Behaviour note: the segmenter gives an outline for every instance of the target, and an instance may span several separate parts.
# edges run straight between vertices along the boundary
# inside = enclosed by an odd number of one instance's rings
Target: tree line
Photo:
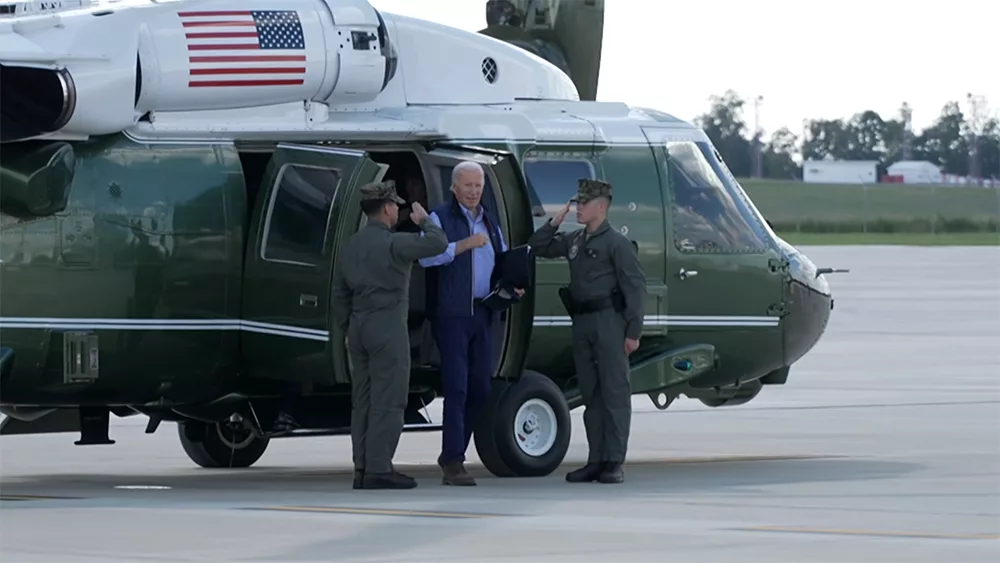
[[[879,177],[885,174],[888,166],[901,160],[926,160],[940,166],[942,173],[983,178],[1000,178],[1000,120],[985,117],[985,110],[965,112],[957,100],[945,104],[936,120],[921,132],[914,132],[910,126],[911,110],[907,103],[902,104],[896,115],[886,119],[874,110],[861,111],[846,119],[822,119],[808,120],[798,135],[785,126],[774,132],[768,142],[762,142],[744,116],[749,103],[752,112],[752,104],[731,90],[720,96],[712,96],[710,110],[696,119],[696,123],[703,128],[736,177],[758,177],[778,179],[802,179],[802,166],[795,161],[831,158],[841,160],[877,160]]]

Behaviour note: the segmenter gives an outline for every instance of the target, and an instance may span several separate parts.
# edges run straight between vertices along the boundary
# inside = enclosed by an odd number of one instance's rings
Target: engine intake
[[[4,18],[0,31],[0,108],[3,118],[0,142],[9,142],[54,132],[82,136],[115,133],[131,127],[143,115],[150,112],[224,110],[311,101],[332,104],[372,102],[385,88],[395,72],[395,52],[382,17],[364,0],[285,0],[277,4],[267,0],[225,0],[207,4],[195,1],[132,3],[119,8],[114,4],[82,10],[35,13]]]
[[[65,126],[75,109],[76,102],[75,91],[69,73],[63,70],[27,67],[16,67],[0,64],[0,143],[28,138],[53,132]]]

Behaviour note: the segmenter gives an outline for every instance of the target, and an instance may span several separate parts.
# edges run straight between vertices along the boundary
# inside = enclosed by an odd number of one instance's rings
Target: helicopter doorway
[[[451,200],[452,195],[450,190],[452,170],[461,161],[479,162],[484,171],[483,201],[493,206],[493,218],[502,232],[507,249],[515,251],[528,250],[523,245],[533,231],[532,198],[517,161],[511,153],[476,147],[438,143],[434,149],[418,155],[426,175],[432,184],[436,186],[442,202]],[[505,310],[493,326],[493,377],[508,380],[518,379],[523,372],[531,337],[534,308],[534,293],[529,289],[518,303]],[[529,276],[533,278],[533,262],[529,261]],[[438,361],[435,350],[435,357],[430,358],[431,363]]]
[[[452,194],[450,190],[452,169],[463,160],[481,160],[474,156],[467,158],[452,154],[446,155],[401,149],[387,150],[372,147],[368,149],[372,161],[389,166],[382,180],[394,180],[398,194],[408,203],[400,209],[400,220],[395,229],[399,232],[420,233],[420,228],[409,219],[412,202],[419,202],[429,213],[438,206],[451,200]],[[440,369],[440,352],[432,335],[427,308],[427,270],[416,263],[412,265],[409,295],[409,309],[407,322],[410,339],[411,365],[411,381],[413,386],[434,389],[439,395],[441,390]],[[481,162],[484,169],[483,203],[493,210],[505,240],[510,244],[507,215],[502,199],[494,188],[497,181],[489,166]],[[493,356],[491,364],[495,373],[504,356],[508,332],[507,316],[503,315],[493,326],[492,348]],[[359,229],[365,224],[365,218],[360,216]]]
[[[329,290],[339,246],[366,223],[360,204],[360,185],[391,178],[405,201],[419,201],[428,211],[450,198],[451,171],[462,160],[479,162],[485,171],[484,201],[493,206],[508,249],[524,243],[533,230],[530,200],[517,163],[510,155],[465,147],[427,152],[410,146],[371,146],[348,149],[332,147],[281,143],[274,149],[241,150],[248,204],[243,297],[244,323],[263,328],[242,332],[249,373],[254,377],[324,385],[350,384],[351,368],[340,330],[332,325],[329,314]],[[411,271],[408,321],[411,345],[411,384],[415,393],[426,388],[440,394],[440,354],[432,338],[426,310],[426,271],[415,263]],[[530,290],[519,304],[508,310],[494,326],[494,371],[496,376],[509,379],[519,377],[523,369],[533,316],[534,298]],[[415,225],[406,226],[409,209],[401,209],[399,230],[414,230]],[[274,256],[275,243],[290,245],[287,256]],[[272,224],[277,221],[287,224],[286,232]],[[263,326],[280,321],[280,330]]]

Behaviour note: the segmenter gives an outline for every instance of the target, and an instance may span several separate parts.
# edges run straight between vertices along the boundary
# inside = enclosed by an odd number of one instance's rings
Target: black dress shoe
[[[353,489],[361,489],[363,485],[364,470],[354,469],[353,485]]]
[[[607,484],[618,483],[622,483],[624,479],[622,463],[616,462],[606,462],[598,478],[598,482]]]
[[[417,486],[415,479],[397,472],[375,474],[365,472],[362,478],[361,483],[361,489],[411,489]]]
[[[286,432],[298,429],[300,426],[290,414],[280,412],[273,424],[271,431],[274,433]]]
[[[599,462],[589,462],[583,467],[566,474],[566,481],[573,483],[592,482],[597,481],[602,471],[603,464]]]

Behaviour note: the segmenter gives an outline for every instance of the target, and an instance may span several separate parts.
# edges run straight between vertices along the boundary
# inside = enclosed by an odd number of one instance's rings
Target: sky
[[[918,131],[934,122],[947,101],[958,101],[967,112],[966,93],[985,96],[991,116],[1000,117],[1000,77],[995,58],[1000,30],[1000,2],[993,0],[906,1],[902,0],[750,0],[605,0],[605,29],[598,99],[650,107],[690,120],[708,110],[711,96],[732,88],[745,99],[763,96],[758,115],[766,136],[783,126],[800,135],[804,118],[848,118],[859,110],[874,109],[885,119],[895,117],[903,100],[913,108],[913,126]],[[485,28],[485,0],[369,0],[376,9],[426,19],[469,31]],[[753,106],[748,102],[744,118],[753,127]]]

